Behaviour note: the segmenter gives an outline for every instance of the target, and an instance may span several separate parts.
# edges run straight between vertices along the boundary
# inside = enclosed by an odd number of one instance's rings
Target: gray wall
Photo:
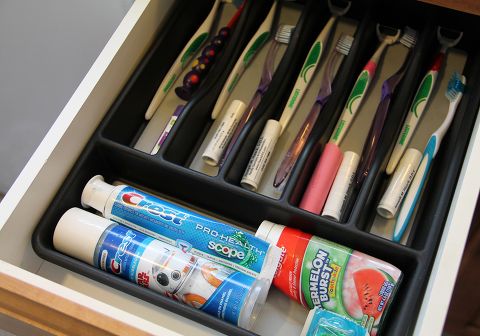
[[[77,87],[132,4],[134,0],[0,0],[0,194],[7,191]]]

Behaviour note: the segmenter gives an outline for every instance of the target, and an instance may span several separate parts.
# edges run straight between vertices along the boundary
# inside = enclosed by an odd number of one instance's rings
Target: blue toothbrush
[[[440,127],[432,134],[423,153],[422,160],[400,210],[399,216],[396,221],[393,236],[393,241],[400,242],[413,214],[415,208],[418,201],[427,177],[433,159],[436,155],[440,146],[441,142],[451,123],[464,92],[466,81],[465,77],[455,72],[450,79],[445,95],[450,103],[447,115]]]

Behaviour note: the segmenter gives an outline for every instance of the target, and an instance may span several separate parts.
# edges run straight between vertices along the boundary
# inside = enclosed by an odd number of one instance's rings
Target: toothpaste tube
[[[168,244],[176,246],[186,252],[227,266],[256,278],[266,279],[271,282],[280,259],[281,249],[249,233],[199,214],[129,186],[125,185],[114,186],[104,182],[103,177],[97,174],[86,185],[82,194],[81,200],[84,207],[90,206],[99,211],[107,218],[128,226]]]
[[[284,293],[294,300],[311,309],[318,307],[340,315],[349,319],[366,328],[370,335],[376,336],[382,325],[397,289],[403,273],[394,266],[386,262],[339,244],[303,232],[299,230],[270,222],[264,220],[255,235],[282,248],[282,257],[273,284]]]
[[[61,217],[54,232],[53,243],[57,250],[105,271],[113,274],[163,295],[246,329],[251,328],[267,297],[269,282],[251,277],[243,273],[182,251],[178,248],[156,240],[142,233],[111,221],[78,208],[72,208]]]

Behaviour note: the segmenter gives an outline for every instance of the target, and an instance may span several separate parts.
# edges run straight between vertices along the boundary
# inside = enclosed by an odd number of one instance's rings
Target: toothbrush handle
[[[359,75],[353,88],[347,100],[345,107],[332,135],[330,141],[331,142],[339,145],[343,138],[346,134],[350,125],[354,118],[364,98],[370,84],[375,75],[377,65],[374,61],[370,60]]]
[[[263,94],[261,90],[257,90],[254,95],[247,108],[243,114],[241,118],[223,155],[219,163],[220,168],[223,165],[226,159],[229,155],[233,147],[237,141],[239,137],[241,132],[253,113],[256,109],[262,100]]]
[[[249,45],[244,51],[240,58],[235,65],[226,82],[217,100],[211,115],[212,119],[216,119],[220,113],[231,93],[237,84],[239,80],[255,55],[262,47],[266,42],[270,36],[270,32],[262,32],[264,33],[257,32],[258,36],[256,36],[251,40]]]
[[[306,190],[303,196],[299,207],[305,210],[316,214],[320,214],[323,208],[332,185],[343,158],[343,153],[337,145],[333,143],[327,143],[307,186]]]
[[[422,160],[413,180],[408,191],[400,210],[399,215],[396,221],[393,236],[393,240],[396,242],[400,242],[407,227],[410,221],[414,211],[427,177],[431,163],[433,159],[436,146],[437,139],[435,135],[432,135],[424,152]]]
[[[203,50],[200,56],[193,62],[191,70],[184,76],[182,85],[175,88],[175,92],[178,97],[186,101],[190,100],[193,94],[199,87],[203,79],[208,73],[215,61],[218,55],[222,50],[230,37],[232,30],[239,18],[243,10],[245,2],[244,0],[240,6],[232,17],[227,25],[219,30],[217,34]]]
[[[319,64],[324,47],[334,23],[337,17],[331,17],[311,47],[293,88],[282,113],[279,121],[282,127],[282,134],[298,107],[304,95]]]
[[[271,33],[273,19],[276,11],[277,1],[274,2],[267,16],[255,34],[251,39],[239,58],[225,83],[212,111],[211,119],[216,119],[221,112],[228,98],[246,69],[259,50],[261,50],[270,37]]]
[[[190,62],[192,58],[205,42],[209,36],[209,32],[212,26],[214,18],[218,10],[221,0],[216,0],[206,19],[191,38],[177,58],[166,75],[159,86],[145,114],[145,119],[150,120],[169,91],[182,72]]]
[[[323,105],[316,101],[313,106],[309,114],[297,134],[277,171],[273,184],[277,188],[286,180],[294,166],[303,149],[317,119],[319,115]]]
[[[376,154],[379,138],[381,134],[385,121],[388,111],[391,100],[391,94],[387,94],[381,101],[377,108],[374,119],[373,123],[369,131],[365,144],[363,148],[361,157],[360,162],[360,166],[358,170],[356,179],[356,183],[360,185],[363,181],[368,175],[370,169]]]
[[[398,138],[395,146],[387,165],[386,171],[388,175],[392,174],[406,149],[421,117],[429,100],[437,78],[438,76],[438,70],[435,66],[424,76],[412,103],[405,121],[402,127],[402,130]],[[439,64],[436,60],[434,64]],[[439,55],[443,55],[441,52]],[[437,54],[437,60],[439,57]]]

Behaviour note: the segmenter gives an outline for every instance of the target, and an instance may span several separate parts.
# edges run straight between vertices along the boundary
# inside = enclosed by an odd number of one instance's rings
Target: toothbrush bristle
[[[458,93],[463,93],[465,89],[465,77],[456,72],[454,72],[451,77],[449,81],[447,89],[445,93],[446,98],[450,101],[453,101],[460,94]]]
[[[288,44],[295,28],[295,26],[293,25],[281,25],[277,30],[275,37],[276,41],[280,42],[278,43]]]
[[[336,47],[336,51],[344,55],[348,55],[354,40],[354,37],[353,37],[349,35],[342,34],[340,38],[337,43]]]
[[[406,28],[405,26],[404,32],[399,42],[408,48],[412,48],[415,46],[417,39],[417,31],[407,26]]]

